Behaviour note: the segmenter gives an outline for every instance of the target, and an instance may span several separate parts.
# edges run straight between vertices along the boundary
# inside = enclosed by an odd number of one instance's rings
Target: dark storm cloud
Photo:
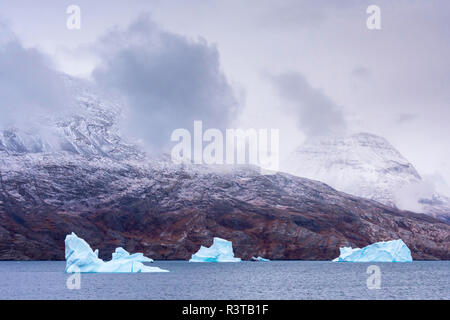
[[[65,88],[60,75],[52,69],[51,63],[47,57],[37,50],[32,48],[24,48],[11,31],[7,28],[5,24],[0,23],[0,95],[1,99],[0,108],[0,129],[13,127],[29,129],[37,118],[54,114],[60,111],[62,106],[67,105],[67,98],[65,92]]]
[[[272,77],[273,82],[282,100],[288,104],[290,112],[294,113],[297,122],[298,128],[311,138],[336,134],[343,134],[346,129],[346,123],[343,115],[339,107],[319,89],[313,88],[301,73],[291,72]]]
[[[237,108],[237,103],[231,87],[220,68],[218,50],[203,40],[193,41],[182,36],[162,30],[146,16],[142,16],[125,30],[114,29],[99,40],[98,47],[102,63],[93,71],[93,79],[104,88],[116,90],[126,98],[129,107],[124,124],[130,133],[155,150],[167,147],[170,143],[170,135],[175,128],[191,129],[195,120],[202,120],[205,127],[226,128],[234,118]]]

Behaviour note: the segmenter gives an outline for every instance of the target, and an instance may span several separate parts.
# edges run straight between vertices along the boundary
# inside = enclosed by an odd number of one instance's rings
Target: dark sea
[[[80,289],[68,289],[66,283],[70,274],[64,273],[65,262],[44,261],[24,262],[5,262],[0,262],[0,299],[372,299],[450,299],[450,261],[399,263],[345,263],[298,261],[246,262],[236,263],[191,263],[184,261],[157,261],[151,265],[170,270],[170,273],[113,274],[80,274]],[[380,268],[381,280],[379,289],[368,289],[367,280],[371,275],[366,272],[369,265],[375,265]]]

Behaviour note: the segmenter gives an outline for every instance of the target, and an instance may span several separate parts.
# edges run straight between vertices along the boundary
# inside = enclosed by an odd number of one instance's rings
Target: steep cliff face
[[[322,181],[339,190],[362,197],[375,200],[393,207],[399,206],[399,198],[408,196],[407,191],[424,182],[412,164],[407,161],[387,140],[379,136],[367,133],[359,133],[348,136],[329,138],[317,141],[311,141],[303,144],[293,152],[285,164],[286,171],[294,175]],[[421,212],[446,220],[450,220],[450,203],[446,197],[435,193],[424,199],[410,191],[411,201],[415,201],[414,208]]]
[[[45,119],[51,131],[31,132],[15,128],[3,130],[0,135],[0,259],[23,260],[64,259],[64,237],[72,232],[87,240],[93,247],[100,249],[101,258],[108,258],[118,245],[132,252],[139,252],[156,259],[188,259],[201,245],[210,246],[214,236],[232,240],[236,255],[245,259],[258,255],[274,259],[331,259],[338,256],[340,246],[362,247],[374,242],[401,238],[410,248],[415,259],[450,259],[450,226],[429,216],[401,211],[374,201],[364,199],[337,191],[323,183],[281,173],[267,176],[261,175],[258,169],[253,167],[201,166],[176,166],[164,158],[150,159],[134,145],[124,142],[115,126],[121,109],[97,97],[92,89],[68,79],[76,95],[77,112],[64,117]]]

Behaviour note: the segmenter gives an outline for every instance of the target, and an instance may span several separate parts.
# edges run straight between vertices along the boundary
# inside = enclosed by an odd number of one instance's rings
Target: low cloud
[[[125,115],[124,128],[128,133],[144,142],[152,151],[167,150],[172,131],[177,128],[191,129],[195,120],[202,120],[205,127],[226,128],[233,120],[238,110],[238,104],[232,88],[221,70],[217,48],[201,39],[195,41],[182,36],[162,30],[146,16],[142,16],[126,29],[113,29],[98,41],[96,48],[102,62],[92,73],[94,81],[107,90],[114,90],[125,98],[128,108]]]
[[[319,89],[313,88],[303,75],[295,72],[291,72],[272,77],[272,80],[282,100],[287,103],[288,111],[294,114],[299,129],[303,132],[310,138],[339,134],[344,134],[346,130],[346,122],[339,106],[338,106]]]
[[[421,181],[411,184],[406,185],[396,191],[394,195],[397,207],[403,210],[407,210],[417,212],[423,212],[423,202],[437,201],[439,200],[432,200],[436,197],[450,197],[450,187],[442,176],[436,172],[435,174],[424,175]]]
[[[395,203],[398,208],[402,210],[407,210],[415,212],[423,212],[423,207],[420,201],[424,199],[431,199],[435,191],[433,184],[427,181],[421,181],[416,183],[406,185],[396,191],[394,195]]]
[[[0,95],[1,99],[0,108],[0,129],[16,128],[30,130],[36,127],[42,127],[41,118],[53,115],[58,113],[68,104],[68,100],[65,87],[60,74],[55,71],[49,58],[36,49],[30,48],[25,48],[11,31],[7,27],[4,23],[0,23]],[[39,122],[39,126],[35,125]]]

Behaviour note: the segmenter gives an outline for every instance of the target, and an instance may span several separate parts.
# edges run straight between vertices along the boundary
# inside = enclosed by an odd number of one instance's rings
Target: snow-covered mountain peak
[[[317,141],[308,141],[297,149],[293,154],[309,154],[320,161],[326,161],[332,165],[339,167],[345,164],[350,166],[378,170],[392,170],[397,171],[399,168],[404,169],[411,175],[420,179],[420,177],[413,167],[385,138],[369,133],[358,133],[349,136],[341,137],[331,137]]]
[[[294,175],[322,181],[337,189],[348,193],[378,201],[391,206],[399,206],[399,195],[404,199],[404,193],[398,191],[407,191],[410,187],[422,184],[422,178],[411,163],[383,137],[368,133],[359,133],[342,137],[330,137],[320,140],[308,141],[297,148],[283,164],[283,170]],[[435,207],[432,211],[429,202],[424,199],[414,199],[417,204],[414,208],[418,211],[427,212],[437,216],[442,210],[447,211],[442,205],[438,213]]]

